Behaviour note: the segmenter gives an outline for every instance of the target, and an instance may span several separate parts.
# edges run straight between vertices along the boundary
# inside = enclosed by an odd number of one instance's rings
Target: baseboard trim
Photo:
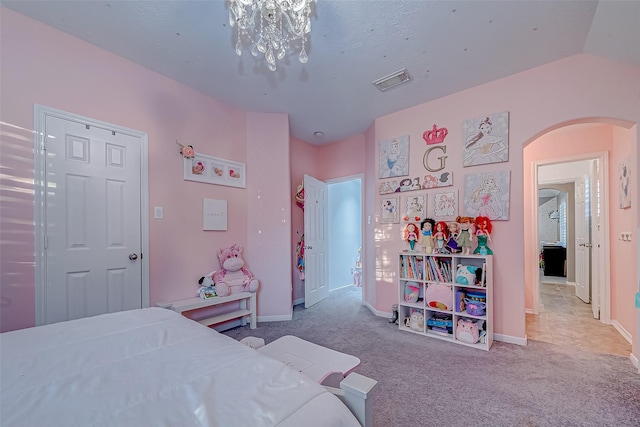
[[[639,375],[640,373],[640,366],[638,358],[632,353],[631,353],[629,357],[630,360],[634,366],[638,371]]]
[[[527,344],[528,340],[526,336],[523,338],[494,333],[493,337],[495,341],[499,341],[511,344],[514,344],[523,346],[527,346]]]
[[[284,321],[288,321],[292,320],[292,314],[288,314],[290,315],[283,315],[263,316],[258,316],[257,318],[257,322],[267,322]]]
[[[293,301],[293,306],[297,305],[302,304],[305,302],[305,298],[300,298]]]
[[[391,318],[392,317],[392,313],[390,312],[386,312],[375,309],[369,302],[363,300],[362,304],[366,306],[373,314],[379,317]]]
[[[612,320],[611,324],[622,336],[629,344],[632,344],[632,337],[630,333],[624,329],[624,327],[616,320]]]

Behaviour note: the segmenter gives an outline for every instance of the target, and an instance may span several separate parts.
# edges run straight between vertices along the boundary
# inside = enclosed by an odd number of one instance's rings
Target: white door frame
[[[149,307],[149,234],[148,201],[148,137],[147,133],[104,122],[91,118],[40,105],[34,104],[34,167],[35,171],[34,194],[35,205],[34,209],[35,225],[35,322],[36,326],[45,324],[45,309],[43,296],[46,286],[46,271],[44,263],[46,258],[46,252],[44,243],[46,218],[45,199],[45,177],[46,154],[44,150],[46,116],[51,116],[133,136],[141,140],[141,163],[140,167],[141,179],[141,216],[140,220],[142,240],[141,244],[142,250],[142,307]]]
[[[600,197],[601,207],[600,230],[591,230],[599,235],[597,239],[592,240],[600,242],[600,253],[609,255],[609,201],[608,152],[601,152],[576,156],[531,162],[532,189],[531,194],[532,218],[533,228],[536,237],[531,240],[531,254],[530,265],[538,265],[539,261],[538,224],[538,167],[548,165],[586,160],[598,160],[600,164],[599,172],[601,192],[605,188],[607,197]],[[601,256],[591,260],[598,263],[597,270],[599,274],[599,292],[600,322],[606,324],[610,324],[610,264],[606,256]],[[533,268],[530,280],[533,285],[533,314],[539,314],[540,298],[539,268]]]

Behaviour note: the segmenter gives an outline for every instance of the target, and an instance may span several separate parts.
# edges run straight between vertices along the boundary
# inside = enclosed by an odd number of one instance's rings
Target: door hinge
[[[140,259],[143,259],[143,253],[140,253]]]
[[[48,249],[48,237],[46,234],[44,237],[44,249]]]

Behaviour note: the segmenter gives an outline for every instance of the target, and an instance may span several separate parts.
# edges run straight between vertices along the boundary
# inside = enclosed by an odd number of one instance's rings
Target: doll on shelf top
[[[416,242],[419,242],[420,238],[418,227],[413,223],[409,223],[405,226],[403,236],[405,241],[409,243],[411,251],[414,251]]]
[[[430,218],[425,218],[421,223],[421,233],[420,240],[422,248],[425,253],[430,254],[433,252],[433,230],[435,225],[435,221]]]
[[[457,216],[456,221],[459,225],[460,230],[459,231],[458,237],[456,240],[460,249],[461,249],[463,254],[470,254],[473,246],[474,227],[475,219],[471,217],[465,216]]]
[[[488,247],[488,243],[491,239],[492,226],[491,221],[488,217],[483,216],[479,216],[475,218],[476,230],[475,235],[477,239],[477,246],[473,253],[483,255],[493,255],[492,250]]]
[[[435,243],[435,247],[432,253],[448,253],[445,247],[445,244],[448,239],[448,227],[447,223],[443,221],[440,221],[435,224],[435,231],[433,234],[433,238]]]

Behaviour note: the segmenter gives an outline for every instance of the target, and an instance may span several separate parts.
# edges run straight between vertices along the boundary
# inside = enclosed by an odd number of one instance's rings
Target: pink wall
[[[12,330],[34,325],[33,144],[33,104],[40,104],[147,132],[149,145],[149,207],[164,206],[164,220],[150,218],[150,303],[196,296],[199,276],[220,268],[214,251],[234,243],[244,246],[249,269],[261,255],[258,248],[247,247],[255,219],[249,216],[249,190],[185,181],[182,177],[182,161],[175,140],[194,145],[197,152],[247,163],[247,150],[264,150],[265,141],[256,142],[247,138],[247,114],[167,78],[2,7],[0,15],[2,62],[0,115],[1,119],[2,215],[0,222],[1,250],[1,290],[2,294],[1,331]],[[224,199],[228,201],[228,232],[202,232],[202,198]],[[266,188],[282,188],[283,174],[264,174],[259,177]],[[278,151],[283,152],[282,125],[263,136],[278,138]],[[290,290],[290,278],[288,274],[285,281],[279,279],[273,284]],[[248,171],[255,165],[247,164]]]
[[[563,127],[549,132],[532,141],[525,149],[523,162],[524,168],[525,210],[529,212],[533,186],[530,173],[533,162],[541,162],[562,159],[574,159],[603,152],[609,152],[609,189],[602,193],[608,195],[610,222],[610,251],[606,254],[611,270],[611,289],[610,308],[612,321],[620,326],[633,337],[637,336],[637,327],[635,311],[627,301],[631,301],[636,289],[635,278],[639,274],[634,261],[637,257],[637,246],[631,242],[622,242],[617,238],[622,231],[632,231],[637,207],[632,204],[632,208],[623,210],[618,208],[618,190],[617,165],[624,156],[629,155],[631,159],[635,153],[635,145],[632,141],[634,135],[632,130],[608,124],[579,124]],[[528,311],[533,308],[533,283],[527,280],[525,288],[525,306]],[[537,236],[533,232],[525,234],[525,246],[529,245],[532,238],[537,241]],[[533,225],[525,220],[524,230],[533,230]],[[532,269],[527,265],[527,272],[537,274],[537,269]]]
[[[630,130],[617,127],[613,127],[612,132],[613,148],[610,159],[609,170],[610,217],[611,255],[611,318],[633,337],[633,353],[638,355],[640,332],[638,328],[637,314],[638,310],[634,308],[635,293],[639,290],[637,285],[638,265],[638,237],[637,228],[634,229],[634,221],[638,214],[638,186],[631,184],[631,207],[626,209],[620,209],[618,196],[620,183],[618,166],[622,160],[628,164],[636,157],[638,144],[635,138],[635,129]],[[632,232],[632,241],[623,241],[619,239],[621,232]],[[632,171],[639,171],[636,166]],[[631,175],[632,180],[638,179]]]
[[[321,146],[319,152],[319,162],[322,166],[319,179],[326,181],[332,179],[364,173],[365,169],[365,159],[364,155],[365,139],[363,134],[361,134],[339,142]]]
[[[409,175],[421,175],[425,170],[420,161],[425,147],[420,135],[435,123],[448,128],[449,134],[446,140],[448,160],[447,167],[453,172],[454,186],[463,195],[463,178],[465,174],[489,171],[511,170],[510,220],[495,222],[492,237],[492,248],[494,252],[494,310],[495,331],[499,339],[517,342],[525,342],[525,260],[535,255],[527,253],[525,244],[525,220],[529,220],[523,192],[523,147],[538,136],[564,123],[585,118],[608,118],[634,123],[640,122],[637,95],[640,91],[640,67],[633,67],[590,55],[576,55],[408,109],[378,118],[375,124],[375,141],[405,134],[410,134],[412,155]],[[508,162],[463,168],[461,159],[462,123],[466,119],[500,111],[510,111],[510,149]],[[400,238],[400,226],[378,224],[375,229],[376,271],[376,308],[387,311],[397,301],[396,284],[397,275],[396,254],[405,247]],[[376,187],[371,191],[377,191],[377,179],[367,180],[367,185]],[[376,205],[366,215],[379,215]],[[636,230],[638,222],[637,218],[628,226]],[[637,127],[632,140],[638,143]]]

